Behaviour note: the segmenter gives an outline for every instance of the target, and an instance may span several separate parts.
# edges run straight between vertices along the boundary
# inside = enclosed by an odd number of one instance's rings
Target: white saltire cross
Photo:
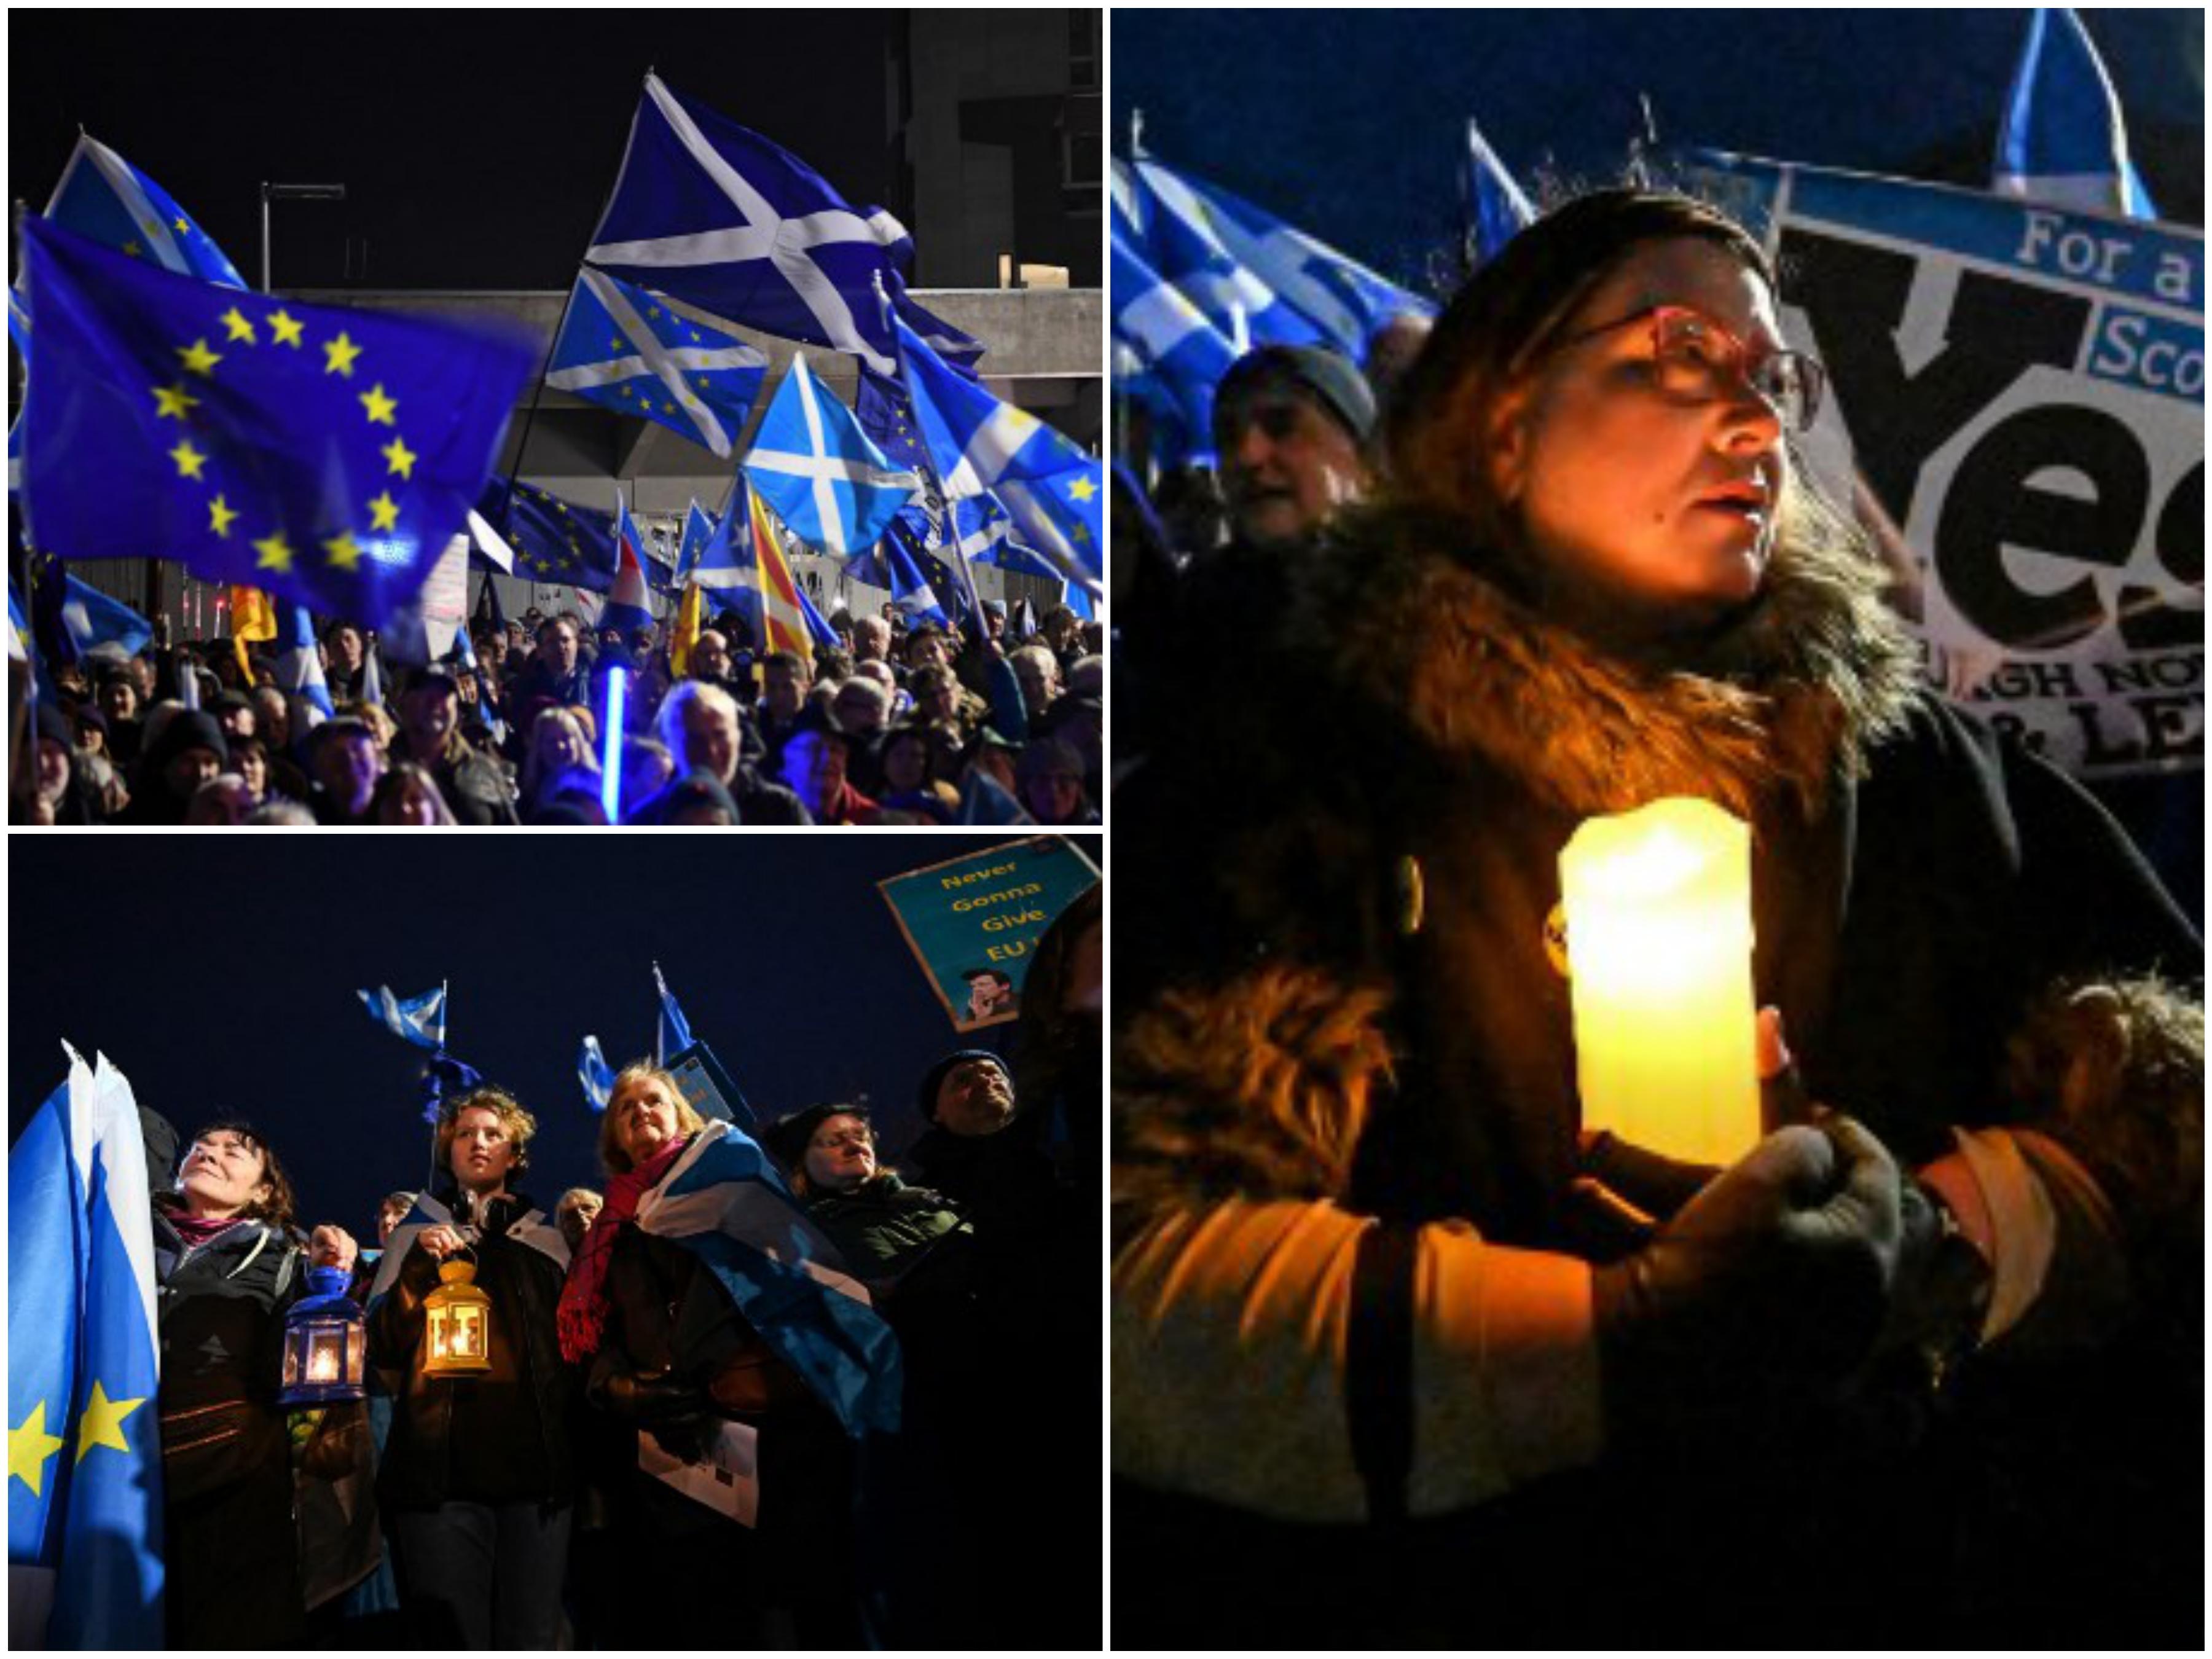
[[[844,297],[811,257],[810,249],[830,244],[865,242],[889,249],[908,235],[898,221],[883,210],[866,219],[848,210],[831,210],[787,219],[710,143],[657,76],[647,76],[646,90],[686,150],[741,213],[746,222],[739,227],[690,234],[593,246],[585,258],[605,264],[680,267],[769,259],[811,311],[832,345],[860,357],[879,374],[895,374],[894,362],[861,336]]]
[[[835,489],[836,482],[882,488],[915,488],[917,481],[911,472],[890,471],[828,453],[823,419],[817,398],[817,390],[803,352],[794,352],[790,374],[796,383],[811,453],[754,449],[748,453],[745,465],[751,470],[777,472],[809,480],[825,550],[842,558],[853,551]]]
[[[617,288],[602,273],[586,267],[581,271],[582,281],[605,308],[622,333],[639,348],[634,354],[556,371],[547,376],[547,385],[568,391],[619,384],[648,373],[654,376],[690,416],[715,455],[726,458],[731,453],[732,440],[714,412],[684,380],[684,373],[767,367],[764,353],[741,343],[721,347],[669,347],[663,343]]]

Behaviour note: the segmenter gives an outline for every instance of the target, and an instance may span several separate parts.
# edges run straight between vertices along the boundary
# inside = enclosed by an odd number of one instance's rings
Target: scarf
[[[687,1146],[691,1136],[678,1139],[633,1170],[615,1175],[608,1184],[604,1207],[586,1236],[563,1288],[556,1316],[557,1334],[563,1358],[573,1364],[590,1358],[600,1346],[610,1308],[606,1283],[615,1237],[620,1227],[633,1221],[641,1197],[662,1180]]]
[[[182,1210],[167,1212],[167,1218],[188,1249],[198,1249],[233,1227],[244,1224],[246,1218],[240,1216],[198,1218]]]

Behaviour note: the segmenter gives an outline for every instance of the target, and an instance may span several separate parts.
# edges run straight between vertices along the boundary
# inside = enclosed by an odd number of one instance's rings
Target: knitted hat
[[[919,1104],[922,1117],[933,1123],[937,1121],[937,1102],[939,1087],[948,1074],[958,1066],[971,1060],[986,1060],[997,1066],[1011,1087],[1015,1080],[1005,1058],[992,1051],[977,1048],[952,1052],[941,1059],[925,1074],[920,1089]]]
[[[1304,386],[1357,439],[1364,443],[1371,434],[1378,415],[1375,397],[1363,373],[1343,356],[1320,347],[1269,345],[1249,352],[1231,367],[1217,386],[1215,395],[1217,445],[1225,450],[1231,447],[1222,441],[1220,410],[1230,407],[1238,388],[1272,377],[1287,378]]]

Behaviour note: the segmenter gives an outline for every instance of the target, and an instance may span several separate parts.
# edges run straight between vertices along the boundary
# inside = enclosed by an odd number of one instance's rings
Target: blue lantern
[[[293,1305],[286,1316],[280,1403],[288,1407],[313,1407],[362,1399],[365,1395],[366,1339],[363,1310],[346,1294],[350,1277],[346,1269],[320,1266],[308,1271],[309,1295]]]

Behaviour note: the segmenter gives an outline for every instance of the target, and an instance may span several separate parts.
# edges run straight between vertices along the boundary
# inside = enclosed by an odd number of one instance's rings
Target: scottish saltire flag
[[[274,668],[277,687],[304,698],[327,719],[335,713],[320,659],[311,614],[304,605],[290,604],[284,606],[283,643]]]
[[[669,1058],[692,1046],[694,1040],[690,1028],[678,1004],[668,987],[659,964],[654,963],[653,971],[659,1003],[659,1012],[656,1033],[656,1062],[665,1065]]]
[[[444,987],[410,999],[398,998],[386,987],[380,986],[374,990],[362,989],[356,993],[367,1011],[392,1033],[420,1048],[436,1051],[442,1048],[446,1029],[447,994]]]
[[[29,372],[39,390],[24,435],[23,495],[43,549],[72,558],[173,556],[210,582],[244,583],[376,628],[416,592],[482,489],[517,393],[532,368],[526,347],[437,324],[271,300],[158,270],[36,219],[21,228],[35,327]]]
[[[1436,307],[1346,255],[1228,192],[1149,160],[1132,163],[1138,178],[1138,217],[1146,255],[1158,273],[1178,284],[1209,319],[1234,341],[1240,336],[1233,318],[1241,313],[1243,334],[1252,343],[1297,343],[1316,338],[1359,362],[1372,336],[1399,315],[1433,316]]]
[[[2130,159],[2121,106],[2078,11],[2070,8],[2038,8],[2032,14],[2027,40],[2007,100],[1991,184],[1994,192],[2053,205],[2155,221],[2160,215]]]
[[[593,625],[599,629],[618,629],[626,638],[633,629],[653,625],[641,555],[642,541],[617,489],[617,569],[605,606]]]
[[[1208,203],[1179,174],[1134,161],[1115,163],[1115,226],[1126,246],[1178,291],[1231,347],[1234,356],[1264,344],[1304,345],[1332,343],[1327,331],[1277,293],[1229,248]]]
[[[545,382],[606,407],[659,423],[726,459],[760,391],[768,362],[763,354],[721,327],[675,312],[665,300],[586,265],[578,277]]]
[[[118,252],[172,272],[234,290],[248,287],[229,259],[163,189],[112,150],[82,134],[46,210],[45,218]]]
[[[434,1170],[431,1177],[386,1242],[365,1301],[371,1303],[389,1291],[422,1228],[444,1224],[463,1230],[473,1225],[467,1206],[462,1204],[450,1170],[442,1166]],[[566,1241],[555,1221],[542,1210],[533,1208],[509,1224],[505,1238],[540,1253],[565,1271],[571,1259]]]
[[[58,566],[55,569],[64,583],[60,614],[73,645],[81,655],[98,645],[114,643],[133,656],[152,642],[152,629],[145,619],[120,602],[61,572]]]
[[[680,541],[675,578],[679,584],[688,579],[706,547],[713,538],[717,526],[715,520],[704,510],[695,497],[690,501]]]
[[[795,353],[790,369],[761,422],[744,465],[751,484],[801,541],[842,558],[874,544],[894,516],[915,495],[921,483],[912,471],[895,469],[860,427],[854,416],[811,375],[804,353]]]
[[[891,580],[890,586],[893,604],[908,619],[910,627],[925,620],[948,630],[953,626],[931,585],[924,579],[902,540],[895,536],[885,539],[884,549]]]
[[[127,1079],[100,1055],[90,1071],[72,1054],[70,1139],[86,1200],[87,1257],[70,1447],[73,1461],[63,1527],[59,1574],[47,1638],[56,1647],[76,1649],[152,1648],[163,1642],[162,1480],[153,1241],[145,1155],[136,1101]],[[10,1275],[25,1271],[22,1258],[11,1258]]]
[[[1063,577],[1103,592],[1104,491],[1102,464],[1043,422],[954,374],[902,324],[900,329],[904,380],[936,474],[948,500],[995,494],[1030,546],[1046,557]]]
[[[747,481],[740,479],[741,501],[732,502],[692,573],[692,580],[720,606],[744,615],[761,645],[762,654],[787,650],[811,662],[814,646],[838,644],[838,636],[796,581],[763,500]]]
[[[635,1220],[643,1231],[681,1243],[709,1266],[748,1324],[794,1370],[853,1437],[896,1431],[900,1417],[902,1373],[898,1342],[830,1243],[799,1206],[775,1167],[753,1140],[729,1121],[716,1120],[697,1134],[662,1182],[641,1200]]]
[[[11,289],[8,294],[8,325],[9,337],[19,350],[28,356],[30,327],[28,315],[18,294]]]
[[[9,1397],[9,1558],[11,1565],[54,1571],[59,1566],[69,1480],[75,1466],[70,1431],[76,1393],[76,1349],[89,1243],[85,1194],[71,1147],[70,1127],[70,1084],[66,1081],[53,1091],[10,1149],[9,1158],[8,1279]]]
[[[1472,270],[1494,258],[1511,238],[1536,217],[1533,205],[1470,116],[1467,124],[1468,152],[1465,183],[1467,222],[1466,263]]]
[[[1114,337],[1134,358],[1135,376],[1147,382],[1153,394],[1146,401],[1171,410],[1180,441],[1163,447],[1174,453],[1163,459],[1210,464],[1212,459],[1212,408],[1215,388],[1240,353],[1177,286],[1159,274],[1125,238],[1118,215],[1111,235],[1109,277]]]
[[[912,240],[896,218],[881,210],[856,210],[806,164],[769,140],[673,92],[655,76],[648,75],[613,196],[585,257],[589,264],[745,327],[853,353],[882,373],[890,373],[894,348],[875,293],[880,278],[919,333],[975,344],[907,298],[898,280]]]
[[[578,1080],[592,1111],[604,1113],[611,1098],[616,1075],[606,1061],[596,1036],[588,1036],[582,1040],[577,1060]]]
[[[970,768],[963,783],[960,808],[955,821],[963,825],[1000,826],[1031,823],[1036,821],[1011,793],[988,774],[979,768]]]
[[[517,481],[510,501],[505,479],[495,480],[478,506],[485,517],[501,527],[514,553],[514,574],[527,581],[561,582],[602,594],[615,584],[615,515],[568,504],[551,491]]]

